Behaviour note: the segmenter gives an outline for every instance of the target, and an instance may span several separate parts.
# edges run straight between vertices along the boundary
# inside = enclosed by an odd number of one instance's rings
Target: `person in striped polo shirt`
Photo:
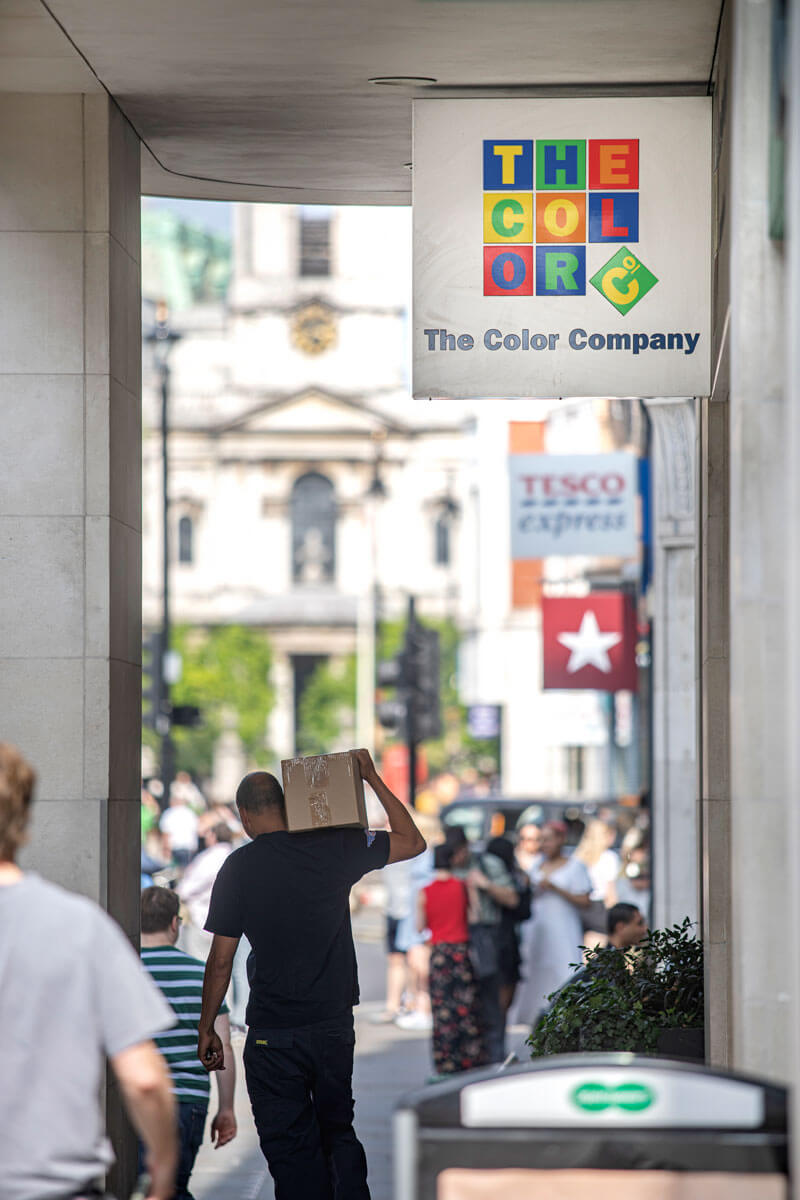
[[[170,889],[155,886],[144,889],[141,896],[141,955],[144,965],[175,1013],[176,1025],[154,1039],[168,1066],[178,1107],[180,1150],[173,1200],[193,1200],[188,1183],[204,1133],[210,1094],[210,1079],[196,1055],[205,963],[176,949],[180,919],[178,895]],[[211,1137],[216,1149],[230,1142],[238,1132],[233,1107],[235,1084],[235,1062],[231,1051],[228,1007],[222,1002],[214,1027],[226,1048],[226,1069],[217,1075],[219,1106],[211,1126]]]

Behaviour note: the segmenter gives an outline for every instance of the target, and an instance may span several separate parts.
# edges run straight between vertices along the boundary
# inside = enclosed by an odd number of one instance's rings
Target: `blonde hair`
[[[573,855],[587,866],[592,866],[597,863],[603,853],[613,845],[615,830],[612,823],[596,818],[589,822]]]
[[[0,861],[13,861],[17,851],[24,842],[33,790],[36,779],[35,773],[18,750],[11,743],[0,742]]]

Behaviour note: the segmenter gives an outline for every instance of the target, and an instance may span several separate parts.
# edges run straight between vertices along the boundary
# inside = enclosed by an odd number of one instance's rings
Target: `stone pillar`
[[[699,919],[698,821],[696,797],[695,652],[695,424],[693,399],[652,399],[645,402],[651,419],[654,498],[653,527],[653,683],[653,776],[652,785],[654,873],[653,924],[658,927],[679,922],[685,917]]]
[[[141,583],[140,218],[139,139],[106,95],[1,95],[0,100],[0,545],[0,737],[17,744],[39,773],[30,842],[21,864],[104,905],[139,945],[139,767],[141,682]],[[114,1191],[127,1195],[136,1171],[135,1144],[111,1079],[107,1106],[109,1130],[117,1152]]]
[[[799,536],[796,526],[786,523],[789,414],[785,370],[784,248],[770,240],[768,214],[771,6],[754,0],[739,0],[734,9],[731,123],[732,161],[729,206],[731,231],[730,374],[730,757],[732,968],[732,1065],[785,1081],[800,1014],[794,984],[797,957],[796,914],[792,906],[798,851],[790,842],[791,810],[799,802],[789,785],[789,748],[799,736],[788,720],[790,685],[787,648],[789,628],[797,621],[797,600],[789,594],[788,549]]]
[[[789,460],[786,528],[789,533],[786,539],[789,593],[794,597],[800,595],[800,420],[800,340],[796,335],[800,322],[800,232],[790,224],[786,261],[787,278],[785,319],[787,356],[785,361],[789,432],[787,447]],[[800,213],[800,10],[796,3],[790,9],[787,57],[788,73],[785,211],[787,215]],[[791,914],[800,913],[800,805],[796,802],[800,792],[800,738],[796,734],[788,740],[788,794],[790,798],[789,861],[791,871],[789,901]],[[788,727],[793,733],[800,728],[800,626],[790,604],[788,628],[788,680],[789,684]],[[793,1023],[794,1037],[787,1056],[787,1074],[794,1086],[796,1097],[800,1078],[800,1033],[796,1017]],[[793,1112],[791,1169],[795,1179],[800,1177],[800,1118],[796,1101]],[[791,944],[791,987],[796,1013],[800,994],[800,955],[794,939]]]
[[[274,706],[269,718],[269,744],[273,753],[275,769],[280,773],[280,760],[294,755],[295,747],[293,674],[291,656],[277,645],[273,650],[272,680],[275,696]]]
[[[701,809],[702,899],[706,1008],[706,1051],[708,1062],[725,1067],[732,1063],[731,995],[732,985],[731,941],[730,776],[729,436],[730,312],[730,234],[732,43],[733,7],[728,4],[723,11],[713,83],[713,209],[712,316],[714,369],[711,395],[697,401],[698,518],[697,629],[697,789]]]
[[[733,934],[731,918],[730,789],[730,629],[728,543],[729,537],[728,398],[727,370],[712,395],[699,401],[698,414],[699,505],[698,634],[698,756],[697,783],[701,809],[702,899],[706,1002],[706,1050],[708,1061],[718,1066],[732,1065],[731,989],[732,985],[731,945]]]
[[[0,103],[0,513],[0,736],[17,744],[38,770],[31,840],[22,864],[103,904],[134,938],[138,938],[139,753],[141,632],[141,576],[139,190],[139,139],[105,95],[3,95]]]

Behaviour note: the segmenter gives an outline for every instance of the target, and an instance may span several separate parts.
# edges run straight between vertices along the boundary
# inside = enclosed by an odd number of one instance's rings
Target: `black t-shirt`
[[[228,937],[246,936],[254,950],[255,970],[247,1012],[248,1025],[255,1028],[288,1028],[317,1023],[351,1008],[360,999],[349,907],[350,887],[367,872],[385,867],[389,853],[389,834],[358,829],[328,829],[303,833],[276,832],[263,834],[230,854],[220,868],[212,892],[205,930]]]

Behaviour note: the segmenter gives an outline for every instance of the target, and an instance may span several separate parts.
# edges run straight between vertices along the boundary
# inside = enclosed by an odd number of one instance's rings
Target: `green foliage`
[[[299,708],[298,752],[305,755],[325,753],[341,741],[345,731],[354,727],[356,702],[356,658],[351,654],[343,662],[334,660],[319,664],[306,686]],[[466,709],[458,703],[457,668],[459,633],[455,623],[447,619],[425,620],[420,623],[438,631],[440,639],[440,691],[443,722],[443,738],[423,743],[431,773],[474,765],[496,748],[495,743],[470,739],[466,726]],[[393,658],[404,646],[406,619],[380,622],[375,655],[379,661]],[[403,739],[387,737],[388,743]]]
[[[341,738],[346,727],[353,728],[356,705],[356,655],[350,655],[344,660],[323,662],[314,671],[303,693],[299,709],[299,727],[297,733],[297,746],[299,754],[310,755],[329,753]]]
[[[203,713],[203,725],[195,729],[177,727],[173,729],[177,769],[184,769],[202,777],[211,771],[214,745],[225,728],[233,728],[241,738],[249,758],[257,763],[268,753],[267,721],[275,699],[270,679],[272,656],[268,636],[262,631],[239,625],[209,627],[177,626],[173,628],[171,647],[182,656],[182,675],[180,681],[171,688],[172,705],[197,705]],[[157,745],[158,739],[148,730],[143,733],[149,745]]]
[[[679,926],[652,931],[639,947],[623,952],[608,946],[587,951],[587,969],[553,996],[553,1007],[540,1020],[528,1042],[532,1049],[532,1057],[589,1050],[655,1053],[660,1033],[665,1028],[698,1028],[704,1023],[703,952],[701,941],[692,933],[692,924],[687,917]]]

